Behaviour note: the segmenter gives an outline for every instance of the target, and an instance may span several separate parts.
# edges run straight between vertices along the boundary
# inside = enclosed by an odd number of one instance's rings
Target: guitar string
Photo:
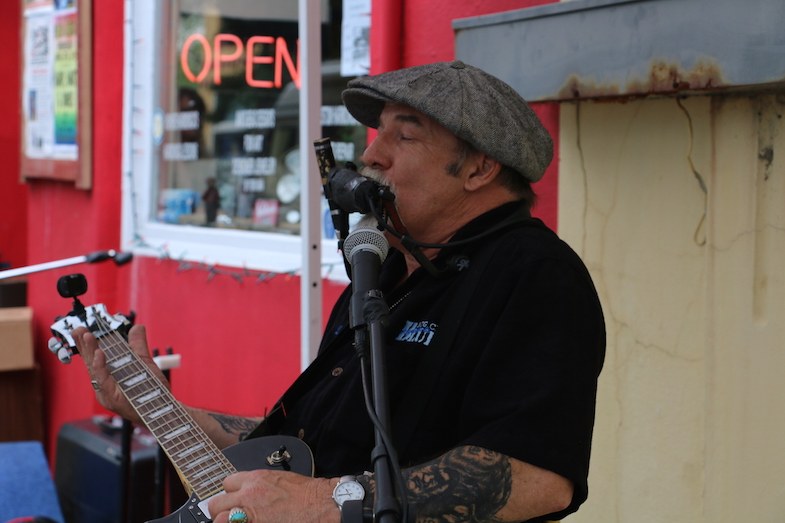
[[[95,337],[108,341],[107,349],[112,350],[112,358],[107,357],[107,364],[111,365],[123,356],[123,351],[130,357],[129,361],[110,371],[133,407],[142,418],[170,459],[177,467],[191,487],[202,500],[222,490],[222,479],[232,473],[237,472],[235,468],[174,397],[157,376],[149,372],[146,365],[142,362],[119,332],[111,327],[109,321],[103,318],[94,305],[91,309],[97,325],[105,334]],[[142,395],[131,397],[130,390],[144,381],[151,381],[160,396],[141,403],[137,401]],[[171,411],[160,414],[161,422],[148,419],[150,412],[157,412],[169,405],[173,406]],[[214,475],[197,483],[196,479],[211,472],[217,468],[221,469],[221,475]],[[126,387],[123,382],[136,376],[144,376],[140,382]],[[184,464],[179,463],[200,452],[199,445],[205,450],[201,457]],[[190,424],[190,430],[183,430],[173,435],[173,431],[186,426]],[[187,453],[178,460],[176,451]],[[164,435],[171,435],[170,440],[164,444]],[[167,424],[165,434],[159,430]],[[192,468],[197,472],[187,471]]]

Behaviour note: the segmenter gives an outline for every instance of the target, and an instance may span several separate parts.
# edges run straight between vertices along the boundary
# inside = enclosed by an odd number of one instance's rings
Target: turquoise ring
[[[248,523],[248,517],[246,513],[240,508],[235,507],[230,510],[229,515],[228,521],[231,523]]]

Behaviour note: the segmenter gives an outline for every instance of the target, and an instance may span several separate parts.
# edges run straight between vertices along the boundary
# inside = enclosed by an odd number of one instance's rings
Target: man
[[[601,307],[587,270],[574,252],[528,212],[535,198],[530,184],[540,179],[552,156],[551,139],[525,101],[506,84],[470,65],[454,62],[425,65],[350,81],[343,100],[355,119],[379,132],[362,156],[363,174],[392,187],[402,230],[388,229],[393,249],[383,265],[378,283],[390,308],[384,338],[393,439],[401,465],[409,511],[420,521],[543,521],[574,512],[587,496],[587,480],[597,383],[604,356],[605,334]],[[356,475],[366,509],[372,505],[377,478],[362,472],[372,470],[373,428],[365,411],[359,365],[348,320],[351,289],[347,289],[333,310],[316,360],[284,395],[266,420],[234,417],[189,408],[206,433],[222,448],[253,434],[286,434],[300,436],[315,452],[316,478],[274,471],[239,472],[224,480],[225,494],[212,499],[208,507],[215,521],[339,521],[342,515],[331,495],[341,476]],[[79,334],[78,343],[102,404],[132,419],[138,419],[113,383],[91,334]],[[149,361],[143,327],[135,327],[130,334],[131,346]]]
[[[208,186],[202,194],[202,199],[205,205],[206,225],[214,225],[216,221],[218,211],[220,208],[220,196],[215,179],[211,177],[206,180]]]

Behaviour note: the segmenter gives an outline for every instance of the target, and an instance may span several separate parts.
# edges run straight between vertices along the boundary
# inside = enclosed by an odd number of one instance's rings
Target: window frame
[[[124,62],[123,136],[121,238],[122,248],[138,255],[172,259],[187,262],[242,268],[265,272],[298,274],[304,265],[301,235],[159,223],[150,219],[153,202],[153,166],[155,151],[153,132],[157,78],[155,47],[147,44],[157,41],[160,21],[149,13],[154,12],[155,0],[126,0]],[[322,277],[347,282],[342,254],[337,250],[337,240],[322,238],[320,248]],[[318,172],[306,174],[304,181],[320,189]]]

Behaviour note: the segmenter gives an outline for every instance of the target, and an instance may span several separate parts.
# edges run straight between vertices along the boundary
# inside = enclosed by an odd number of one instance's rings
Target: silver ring
[[[239,507],[235,507],[230,510],[228,519],[229,523],[248,523],[248,517],[246,513]]]
[[[93,379],[91,381],[92,388],[96,391],[100,391],[101,388],[100,385],[97,380]]]

